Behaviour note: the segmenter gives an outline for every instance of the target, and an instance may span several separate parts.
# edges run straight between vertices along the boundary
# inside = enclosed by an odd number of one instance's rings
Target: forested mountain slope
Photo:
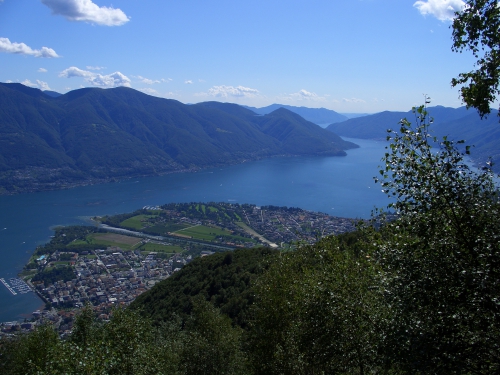
[[[123,177],[149,175],[228,164],[277,155],[345,155],[344,149],[357,147],[297,116],[282,111],[261,117],[239,106],[231,107],[206,104],[186,105],[174,100],[153,97],[129,88],[102,89],[90,88],[75,90],[56,97],[20,84],[2,84],[0,90],[0,193],[56,188]],[[265,131],[270,127],[261,125],[272,118],[273,123],[279,120],[283,132],[277,136]]]

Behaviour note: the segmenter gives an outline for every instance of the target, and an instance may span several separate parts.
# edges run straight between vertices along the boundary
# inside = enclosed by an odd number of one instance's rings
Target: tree
[[[477,69],[466,73],[462,73],[452,80],[452,86],[465,85],[460,88],[462,98],[468,107],[473,107],[477,109],[481,117],[490,113],[490,104],[494,102],[500,92],[499,88],[500,72],[500,10],[497,0],[466,0],[463,12],[458,12],[453,22],[453,51],[458,52],[469,49],[477,60],[476,65]]]
[[[252,323],[249,343],[253,366],[257,374],[312,374],[341,373],[360,374],[380,372],[384,365],[381,351],[388,311],[384,302],[382,289],[377,286],[376,269],[366,252],[357,252],[347,248],[334,237],[328,237],[314,245],[302,247],[295,251],[283,254],[257,282],[256,291],[256,302],[253,307],[254,319]]]
[[[385,155],[385,169],[381,170],[383,190],[396,201],[390,205],[399,217],[381,228],[377,245],[377,258],[384,271],[382,280],[388,293],[388,300],[396,315],[391,336],[395,360],[400,359],[407,370],[437,373],[463,373],[490,374],[500,371],[500,233],[498,192],[489,165],[478,172],[466,164],[463,156],[469,152],[468,146],[463,154],[456,149],[456,143],[444,138],[441,142],[430,135],[429,127],[432,122],[423,106],[415,110],[417,125],[413,127],[406,119],[401,121],[399,131],[390,131],[391,148]]]
[[[249,374],[249,370],[246,367],[246,361],[245,356],[241,348],[241,339],[242,331],[240,327],[233,327],[230,319],[223,314],[202,296],[199,296],[193,299],[193,311],[191,317],[187,320],[185,330],[186,338],[183,350],[181,356],[181,367],[186,375],[196,374],[202,375],[206,374],[223,375]]]
[[[11,340],[7,339],[0,340],[0,372],[4,374],[19,375],[43,374],[48,373],[47,369],[50,368],[50,363],[53,359],[53,353],[57,351],[60,346],[58,336],[54,329],[47,324],[37,327],[36,330],[28,334],[23,334]]]

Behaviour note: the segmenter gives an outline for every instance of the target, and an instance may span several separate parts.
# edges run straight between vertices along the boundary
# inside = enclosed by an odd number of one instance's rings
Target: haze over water
[[[29,258],[36,246],[47,242],[53,233],[52,228],[58,225],[86,224],[92,216],[130,212],[146,205],[160,205],[172,202],[208,201],[296,207],[322,212],[335,216],[358,218],[368,218],[373,207],[387,207],[388,200],[379,186],[373,182],[373,177],[377,175],[386,143],[368,140],[348,139],[362,147],[347,151],[347,157],[286,157],[268,159],[193,173],[173,174],[162,176],[127,180],[122,182],[80,187],[74,189],[7,196],[0,196],[0,277],[7,279],[17,275]],[[22,320],[44,304],[34,293],[13,296],[4,286],[0,284],[0,321]]]

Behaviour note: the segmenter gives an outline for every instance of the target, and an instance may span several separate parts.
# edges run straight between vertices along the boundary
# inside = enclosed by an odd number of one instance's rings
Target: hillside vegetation
[[[257,277],[262,274],[279,255],[279,251],[266,248],[258,249],[239,249],[232,252],[217,253],[207,257],[197,258],[165,281],[158,284],[149,291],[138,297],[131,306],[132,309],[141,311],[156,323],[170,321],[174,313],[185,321],[193,311],[193,297],[200,296],[210,302],[237,325],[247,327],[250,321],[249,308],[254,300],[253,285]]]

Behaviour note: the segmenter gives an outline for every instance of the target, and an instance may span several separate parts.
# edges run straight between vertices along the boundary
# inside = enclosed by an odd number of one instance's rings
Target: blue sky
[[[332,109],[339,112],[356,112],[371,113],[387,110],[407,110],[423,102],[423,93],[432,97],[432,105],[460,106],[459,92],[449,84],[452,78],[473,68],[474,58],[468,53],[457,54],[451,51],[451,16],[464,2],[458,0],[218,0],[0,0],[0,82],[19,82],[31,86],[63,93],[83,87],[106,87],[128,86],[146,93],[187,103],[214,100],[260,107],[275,103]]]

